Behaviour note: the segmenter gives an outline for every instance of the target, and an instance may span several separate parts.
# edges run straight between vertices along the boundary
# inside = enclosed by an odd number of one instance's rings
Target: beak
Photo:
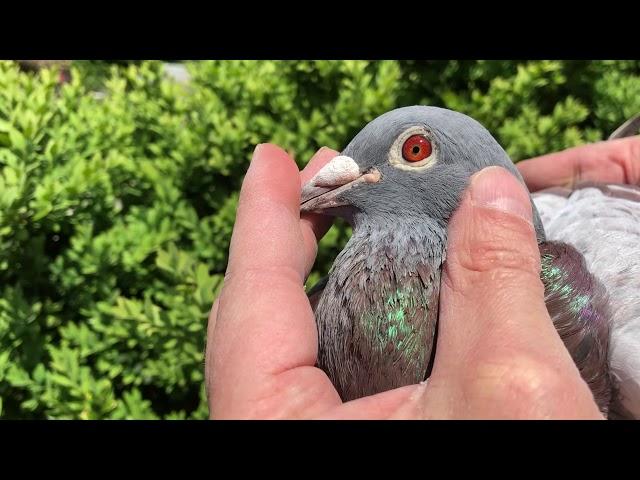
[[[300,207],[300,212],[321,212],[326,209],[342,206],[347,204],[337,198],[341,193],[358,185],[380,182],[381,174],[377,169],[373,168],[361,173],[359,165],[350,157],[341,155],[334,158],[310,179],[302,188]]]

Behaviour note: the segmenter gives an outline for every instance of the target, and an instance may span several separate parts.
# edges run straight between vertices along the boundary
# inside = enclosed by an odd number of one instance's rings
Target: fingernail
[[[274,159],[278,159],[291,160],[290,155],[283,149],[279,146],[271,143],[259,143],[255,148],[253,153],[252,160],[253,161],[260,157],[266,157],[270,161]]]
[[[473,175],[471,179],[471,198],[474,203],[479,206],[491,208],[521,217],[532,224],[532,208],[528,193],[520,182],[511,173],[500,167],[495,166],[488,167]]]
[[[322,146],[317,152],[317,154],[323,154],[326,152],[334,152],[335,150],[327,146]]]
[[[257,145],[256,144],[252,157],[252,161],[259,156],[261,151],[266,144],[262,143]]]

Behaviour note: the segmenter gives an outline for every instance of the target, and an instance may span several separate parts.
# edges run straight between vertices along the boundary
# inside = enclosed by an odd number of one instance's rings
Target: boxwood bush
[[[207,315],[223,278],[239,187],[256,143],[273,141],[287,149],[301,166],[323,144],[339,150],[367,121],[394,107],[413,104],[443,105],[472,115],[489,128],[515,160],[603,138],[624,119],[640,111],[640,61],[209,61],[187,63],[192,81],[182,85],[166,77],[161,62],[116,63],[73,62],[71,83],[59,85],[55,70],[25,73],[13,62],[0,62],[0,418],[145,419],[199,419],[208,417],[203,384],[203,356]],[[310,284],[325,272],[350,233],[341,222],[325,237]]]

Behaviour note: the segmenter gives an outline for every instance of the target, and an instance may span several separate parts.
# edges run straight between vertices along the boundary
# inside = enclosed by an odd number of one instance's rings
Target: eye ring
[[[433,136],[423,125],[415,125],[408,128],[398,135],[389,150],[388,159],[389,164],[396,168],[409,171],[418,171],[431,168],[437,161],[439,152],[437,144],[433,140]],[[419,147],[414,154],[413,150],[416,146]]]

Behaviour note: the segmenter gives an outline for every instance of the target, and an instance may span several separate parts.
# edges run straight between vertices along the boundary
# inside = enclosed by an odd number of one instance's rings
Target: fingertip
[[[248,173],[252,175],[257,172],[264,173],[282,174],[290,176],[298,172],[297,166],[295,162],[287,152],[277,145],[267,143],[263,143],[257,145],[254,151]]]
[[[299,173],[297,166],[285,151],[276,145],[268,144],[260,144],[255,149],[251,165],[242,185],[230,247],[228,270],[243,268],[268,268],[286,265],[303,273],[303,254],[299,252],[302,246],[302,239],[299,233],[299,206],[300,196]]]
[[[268,143],[261,143],[255,146],[253,156],[253,160],[260,159],[280,157],[285,157],[290,158],[286,151],[277,145]]]
[[[325,153],[326,152],[333,152],[335,151],[327,146],[323,146],[317,151],[317,155],[321,155]]]
[[[280,147],[273,144],[263,143],[256,146],[250,165],[242,185],[240,199],[241,206],[248,202],[255,205],[262,203],[276,202],[287,205],[290,210],[297,212],[299,199],[299,174],[297,166],[291,157]]]
[[[340,153],[339,152],[327,146],[322,146],[316,153],[312,158],[312,159],[318,157],[328,157],[333,158],[333,157],[338,155]]]
[[[469,194],[472,202],[476,206],[494,209],[511,215],[515,215],[533,224],[533,212],[531,203],[528,193],[522,184],[509,172],[505,169],[497,166],[492,166],[484,169],[472,176],[469,189]]]

